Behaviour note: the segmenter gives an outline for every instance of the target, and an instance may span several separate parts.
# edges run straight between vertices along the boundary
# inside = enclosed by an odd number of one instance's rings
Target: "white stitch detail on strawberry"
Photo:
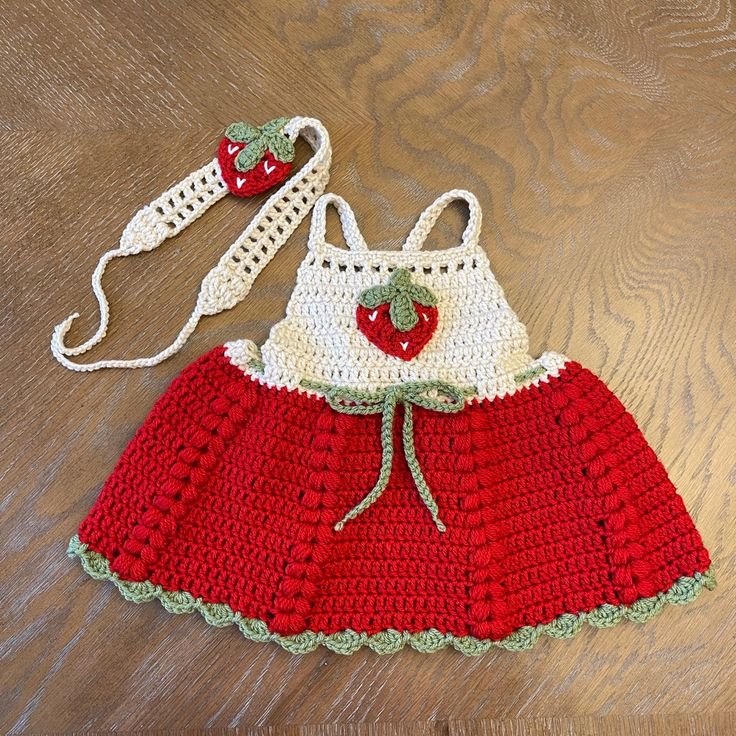
[[[242,197],[254,195],[264,191],[286,179],[291,171],[295,152],[293,141],[283,132],[288,118],[278,118],[258,127],[242,122],[232,124],[227,128],[218,148],[218,161],[223,179],[231,192]]]
[[[407,269],[399,268],[390,275],[389,283],[368,288],[360,294],[356,314],[357,326],[366,338],[377,347],[389,355],[408,361],[418,355],[433,335],[438,322],[438,314],[435,295],[426,287],[411,283],[411,274]]]

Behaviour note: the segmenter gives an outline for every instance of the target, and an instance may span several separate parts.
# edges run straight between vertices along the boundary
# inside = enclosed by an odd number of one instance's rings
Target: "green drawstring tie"
[[[393,436],[393,425],[397,405],[402,403],[404,410],[402,441],[406,460],[419,493],[440,532],[447,530],[439,517],[438,508],[419,466],[414,445],[413,405],[440,412],[449,413],[461,411],[465,404],[465,397],[471,393],[439,381],[423,381],[394,385],[376,393],[340,387],[314,386],[323,390],[326,399],[332,408],[342,413],[360,415],[382,414],[381,431],[382,460],[378,480],[371,491],[335,525],[334,529],[339,532],[347,521],[359,515],[379,498],[388,484],[394,455]]]

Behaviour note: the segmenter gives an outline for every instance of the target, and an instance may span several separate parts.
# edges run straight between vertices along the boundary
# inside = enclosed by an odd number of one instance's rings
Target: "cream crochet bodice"
[[[297,282],[283,319],[274,326],[260,351],[263,378],[267,384],[292,388],[316,382],[364,390],[374,390],[409,381],[440,381],[470,389],[479,397],[491,397],[512,392],[520,385],[519,376],[554,374],[565,362],[564,356],[549,352],[534,361],[530,355],[526,329],[509,305],[480,244],[481,212],[476,197],[468,191],[454,190],[442,195],[423,213],[400,251],[370,251],[358,229],[351,207],[339,196],[325,193],[315,205],[309,238],[308,254],[298,270]],[[393,271],[400,268],[408,270],[414,283],[429,289],[436,296],[437,326],[427,345],[411,361],[387,354],[367,339],[357,326],[356,309],[362,291],[385,282]],[[471,214],[460,245],[442,250],[422,251],[423,241],[445,207],[456,198],[467,201]],[[325,241],[325,209],[332,202],[339,212],[347,248],[340,248]],[[257,352],[250,340],[229,342],[227,348],[232,361],[247,369]]]

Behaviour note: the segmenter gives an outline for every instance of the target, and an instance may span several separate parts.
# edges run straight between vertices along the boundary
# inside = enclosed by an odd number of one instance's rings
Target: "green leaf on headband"
[[[237,122],[229,125],[225,132],[225,136],[234,141],[241,142],[250,143],[260,136],[260,132],[258,128],[245,122]]]
[[[280,133],[274,133],[266,136],[267,145],[276,160],[283,162],[288,162],[293,161],[295,154],[295,149],[292,140]]]
[[[247,145],[238,155],[235,161],[235,167],[238,171],[245,172],[250,171],[258,163],[265,153],[267,146],[265,141],[261,136]]]
[[[261,126],[260,129],[265,135],[272,133],[279,133],[289,120],[290,119],[285,117],[281,117],[270,121]]]

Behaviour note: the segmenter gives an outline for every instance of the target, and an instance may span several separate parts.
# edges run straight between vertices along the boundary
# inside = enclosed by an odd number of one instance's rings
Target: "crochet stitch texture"
[[[236,624],[248,639],[276,642],[299,654],[323,645],[342,654],[367,646],[380,653],[394,652],[407,644],[422,652],[451,646],[468,655],[495,648],[527,649],[543,634],[562,639],[577,633],[584,622],[604,628],[624,619],[645,622],[669,603],[686,603],[714,584],[709,556],[681,498],[629,412],[599,378],[576,362],[552,351],[532,359],[524,326],[510,308],[479,243],[480,210],[473,194],[453,189],[424,212],[401,252],[369,251],[345,200],[326,194],[316,203],[308,247],[285,318],[274,326],[262,350],[246,339],[215,348],[185,369],[164,393],[128,446],[68,549],[92,576],[113,581],[125,596],[138,602],[158,598],[170,612],[198,611],[214,626]],[[357,309],[366,290],[391,284],[398,269],[404,295],[410,282],[431,294],[438,326],[421,350],[409,361],[385,351],[358,328]],[[469,203],[470,221],[459,247],[423,252],[420,244],[444,207],[458,197]],[[324,241],[325,207],[332,202],[341,213],[347,251]],[[415,320],[404,299],[398,328]]]

